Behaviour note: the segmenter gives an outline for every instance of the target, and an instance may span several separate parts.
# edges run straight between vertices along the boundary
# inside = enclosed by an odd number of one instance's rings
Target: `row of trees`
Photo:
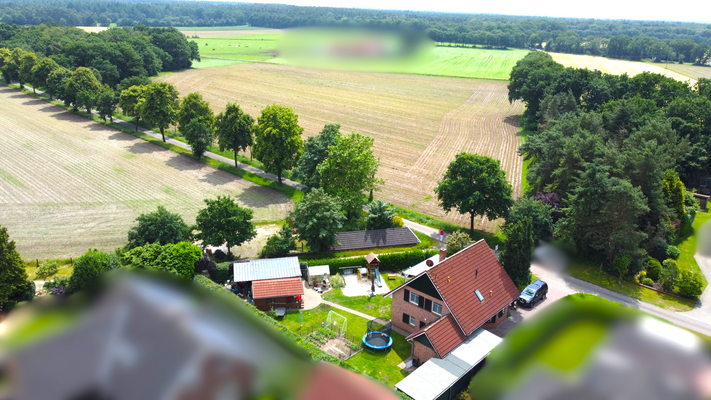
[[[0,46],[12,49],[18,47],[28,52],[32,52],[39,58],[49,58],[59,65],[69,70],[74,70],[78,67],[85,67],[97,71],[102,77],[102,82],[113,88],[124,79],[136,76],[153,76],[162,71],[172,71],[191,67],[193,60],[200,60],[199,50],[196,42],[189,42],[185,36],[175,28],[150,28],[142,26],[109,30],[97,33],[88,33],[75,27],[51,25],[27,26],[12,26],[0,24]]]
[[[701,79],[695,87],[659,75],[644,73],[634,77],[606,75],[599,72],[562,67],[544,53],[536,52],[528,55],[514,66],[509,86],[511,100],[523,100],[526,105],[524,124],[529,131],[528,138],[518,151],[530,162],[527,179],[535,196],[524,200],[513,208],[517,224],[529,217],[534,240],[555,236],[589,257],[598,258],[606,269],[621,276],[637,273],[646,267],[649,257],[662,261],[667,259],[667,248],[676,240],[678,233],[691,227],[698,205],[682,181],[709,170],[711,106],[711,81]]]
[[[248,25],[276,28],[322,25],[334,26],[355,24],[378,27],[407,27],[426,31],[431,39],[441,42],[479,45],[493,47],[541,48],[545,43],[550,51],[632,58],[651,56],[666,60],[671,55],[666,46],[674,50],[676,60],[681,54],[687,62],[708,59],[709,47],[696,47],[693,54],[687,43],[710,45],[711,41],[711,27],[704,24],[673,22],[625,21],[527,17],[351,9],[324,7],[305,7],[264,4],[202,4],[161,2],[108,4],[98,1],[85,1],[80,4],[51,1],[29,1],[20,3],[0,3],[0,22],[19,25],[49,23],[65,25],[108,25],[112,23],[127,27],[136,25],[159,26],[215,26]],[[659,44],[652,43],[659,38]],[[0,26],[0,38],[3,30]]]

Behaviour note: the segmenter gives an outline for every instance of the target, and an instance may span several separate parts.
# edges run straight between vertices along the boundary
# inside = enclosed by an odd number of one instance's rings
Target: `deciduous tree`
[[[291,169],[302,151],[303,143],[301,136],[303,128],[298,125],[298,117],[291,108],[277,105],[272,105],[265,108],[258,119],[258,124],[255,131],[255,141],[252,151],[254,157],[265,165],[267,172],[277,173],[278,181],[281,184],[283,171]]]
[[[128,233],[128,241],[127,248],[131,249],[137,247],[152,243],[157,243],[161,245],[186,241],[190,239],[191,232],[190,228],[179,214],[169,212],[162,206],[158,206],[156,211],[140,215],[136,220],[137,224],[130,229]]]
[[[196,264],[202,255],[202,250],[197,246],[189,242],[180,242],[175,244],[171,244],[161,245],[157,243],[149,244],[131,249],[122,255],[122,262],[125,267],[130,268],[142,268],[160,270],[178,275],[190,281],[195,275]]]
[[[277,233],[269,237],[266,244],[260,253],[260,257],[278,257],[287,255],[292,250],[296,250],[296,242],[293,230],[295,229],[289,224],[284,224]]]
[[[0,303],[11,301],[21,301],[31,299],[34,294],[34,285],[29,279],[22,260],[16,249],[14,241],[10,240],[7,228],[0,226]],[[28,295],[31,288],[32,296]]]
[[[313,251],[325,251],[337,243],[336,237],[343,225],[345,218],[341,210],[341,205],[337,199],[328,195],[322,188],[317,188],[308,193],[297,206],[294,215],[294,224],[300,239],[306,241],[309,247]]]
[[[212,144],[214,137],[212,129],[196,118],[187,124],[183,129],[183,134],[190,145],[192,153],[195,158],[200,159],[211,144]]]
[[[440,203],[446,212],[456,209],[461,214],[470,213],[470,231],[474,232],[474,216],[485,216],[490,220],[494,220],[505,215],[513,203],[511,185],[505,180],[505,172],[501,170],[499,161],[486,156],[482,156],[468,153],[459,153],[453,162],[449,164],[444,176],[435,189]]]
[[[99,91],[102,86],[90,69],[83,67],[79,67],[73,72],[67,80],[64,92],[64,104],[73,105],[75,112],[80,105],[89,106],[87,111],[90,111],[90,105],[86,100],[91,98],[93,94]],[[77,99],[84,100],[83,104],[79,103]],[[80,96],[80,92],[85,94]]]
[[[176,121],[177,115],[179,108],[178,97],[178,93],[174,86],[163,82],[153,83],[145,87],[142,95],[139,99],[136,108],[141,118],[149,124],[158,127],[161,133],[163,142],[166,142],[165,137],[164,130]]]
[[[328,154],[328,148],[335,144],[337,138],[341,136],[340,131],[340,124],[326,124],[318,136],[309,137],[304,144],[304,151],[299,158],[296,166],[294,170],[294,176],[298,178],[306,187],[307,191],[321,186],[321,182],[320,175],[318,171],[318,165],[322,163],[326,158]]]
[[[229,196],[219,196],[215,199],[205,199],[206,208],[199,210],[196,219],[196,228],[199,232],[196,236],[197,239],[202,241],[203,245],[221,246],[226,243],[228,248],[228,252],[231,252],[231,247],[240,245],[243,243],[252,239],[257,235],[252,221],[253,213],[251,209],[240,207],[234,199]]]
[[[98,112],[101,117],[106,121],[107,117],[113,122],[113,114],[115,111],[118,104],[118,99],[115,92],[109,87],[105,85],[95,98],[95,104]]]
[[[194,120],[196,120],[205,126],[211,128],[214,121],[214,115],[211,109],[208,101],[204,100],[201,94],[197,92],[193,92],[184,97],[180,103],[180,108],[177,115],[178,131],[184,135],[186,127]]]
[[[366,202],[366,193],[371,192],[376,189],[383,181],[375,177],[380,162],[375,156],[372,149],[374,142],[373,138],[354,132],[349,135],[339,135],[336,139],[334,144],[328,148],[328,154],[325,160],[317,166],[317,170],[320,177],[320,185],[327,194],[337,197],[342,203],[349,219],[360,211]]]
[[[132,86],[120,92],[119,105],[125,115],[134,117],[135,129],[137,132],[138,123],[141,117],[137,107],[140,100],[143,96],[145,92],[146,86]]]
[[[32,68],[37,64],[38,60],[37,56],[33,53],[27,52],[20,58],[20,67],[18,73],[19,79],[22,86],[25,83],[32,83]],[[33,92],[36,93],[36,88],[33,83]]]
[[[553,228],[553,207],[542,202],[531,198],[523,198],[514,204],[509,210],[506,216],[506,223],[511,224],[515,223],[525,218],[531,218],[532,222],[532,230],[535,243],[539,240],[552,238]]]
[[[228,103],[224,112],[219,113],[215,119],[214,128],[218,141],[220,151],[229,150],[234,152],[235,166],[237,163],[237,155],[239,151],[245,151],[247,147],[252,146],[253,142],[254,120],[249,114],[243,112],[237,103]]]
[[[31,74],[31,78],[29,81],[33,86],[33,88],[48,87],[48,78],[50,74],[61,67],[52,59],[48,57],[45,57],[38,60],[36,64],[32,67]],[[49,93],[51,98],[52,94]]]
[[[50,94],[50,98],[55,97],[63,101],[65,97],[65,90],[67,81],[71,75],[71,71],[63,67],[59,67],[50,73],[47,78],[47,83],[48,93]]]

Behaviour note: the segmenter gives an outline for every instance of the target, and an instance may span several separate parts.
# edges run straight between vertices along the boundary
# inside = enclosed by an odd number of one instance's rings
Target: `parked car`
[[[543,281],[537,280],[525,288],[520,295],[517,300],[518,304],[533,307],[538,301],[546,299],[548,289],[548,285]]]

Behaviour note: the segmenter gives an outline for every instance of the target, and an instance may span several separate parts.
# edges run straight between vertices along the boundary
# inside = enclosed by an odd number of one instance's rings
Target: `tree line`
[[[634,275],[661,262],[665,267],[661,273],[652,275],[667,289],[692,297],[701,284],[700,277],[692,273],[680,273],[675,260],[679,254],[673,244],[691,228],[698,204],[683,182],[699,174],[708,173],[711,146],[711,80],[701,78],[694,87],[661,75],[645,73],[633,77],[609,75],[583,69],[565,68],[544,52],[534,52],[519,61],[513,69],[509,84],[509,100],[523,100],[526,107],[521,123],[528,131],[527,139],[518,152],[530,161],[527,177],[531,191],[514,209],[518,220],[531,219],[530,224],[534,239],[555,238],[601,263],[603,268],[620,276]]]
[[[88,33],[78,28],[53,24],[44,24],[37,26],[13,26],[0,23],[0,46],[12,50],[20,47],[24,52],[33,53],[39,59],[47,58],[62,68],[73,71],[79,67],[90,68],[101,82],[113,88],[125,79],[137,76],[154,76],[161,72],[190,68],[193,60],[200,60],[199,50],[196,42],[189,42],[185,36],[175,28],[151,28],[144,26],[138,26],[113,29],[97,33]],[[43,81],[40,86],[45,86]]]
[[[0,22],[21,25],[37,25],[43,23],[56,23],[62,25],[108,26],[113,23],[119,26],[223,26],[246,25],[273,28],[285,28],[320,25],[361,25],[390,28],[407,27],[426,31],[431,39],[440,42],[460,44],[471,44],[496,48],[544,48],[549,51],[606,56],[632,59],[647,58],[693,62],[703,64],[709,60],[711,49],[711,25],[693,23],[607,20],[531,17],[353,9],[326,7],[305,7],[270,4],[215,4],[184,2],[129,2],[79,1],[68,2],[39,0],[18,2],[0,2]]]

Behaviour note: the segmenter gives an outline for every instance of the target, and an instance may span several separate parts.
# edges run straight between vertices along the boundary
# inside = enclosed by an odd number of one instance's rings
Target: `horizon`
[[[335,4],[331,1],[325,0],[291,0],[283,1],[261,0],[252,0],[241,2],[230,0],[206,0],[213,2],[245,3],[262,4],[278,4],[308,7],[327,7],[372,10],[453,13],[480,15],[499,15],[536,18],[564,18],[620,21],[679,22],[705,24],[711,23],[711,9],[707,2],[699,0],[687,0],[684,7],[668,10],[657,7],[642,8],[637,5],[617,2],[610,0],[604,0],[596,6],[594,10],[583,9],[563,0],[545,0],[535,4],[522,0],[514,0],[504,3],[470,4],[464,3],[454,0],[443,0],[438,2],[439,7],[435,9],[431,8],[432,3],[419,0],[412,1],[398,0],[342,0]],[[534,11],[539,9],[558,10],[558,12],[538,13]],[[708,11],[692,12],[688,10],[695,9],[704,10],[705,7]],[[508,10],[518,10],[515,12],[508,12]]]

